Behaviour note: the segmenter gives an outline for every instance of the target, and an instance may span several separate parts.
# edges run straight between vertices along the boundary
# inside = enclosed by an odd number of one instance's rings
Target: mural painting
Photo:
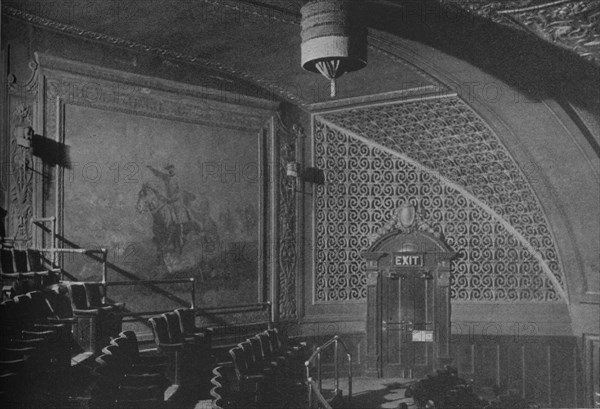
[[[67,112],[65,143],[70,146],[72,162],[64,177],[64,247],[108,248],[109,281],[180,279],[194,276],[197,281],[197,303],[201,306],[217,306],[256,302],[258,298],[258,253],[259,221],[258,138],[255,133],[91,109],[69,105]],[[174,284],[158,290],[145,286],[109,288],[111,298],[126,302],[134,310],[178,307],[181,302],[190,300],[190,285]],[[65,260],[66,271],[80,280],[98,280],[101,276],[98,262],[89,258],[74,256]]]

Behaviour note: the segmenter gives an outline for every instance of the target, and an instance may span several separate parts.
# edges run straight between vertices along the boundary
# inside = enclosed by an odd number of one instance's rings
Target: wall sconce
[[[308,167],[301,170],[300,164],[294,161],[292,161],[287,163],[286,168],[286,177],[291,178],[297,183],[301,182],[314,184],[319,185],[323,185],[325,181],[324,178],[324,174],[322,170],[317,168],[312,167]]]
[[[299,178],[298,177],[298,173],[299,165],[297,162],[293,161],[288,163],[287,164],[286,169],[286,173],[287,177]]]
[[[16,126],[13,131],[13,135],[16,140],[17,145],[27,149],[31,148],[32,139],[34,134],[34,130],[29,126]]]

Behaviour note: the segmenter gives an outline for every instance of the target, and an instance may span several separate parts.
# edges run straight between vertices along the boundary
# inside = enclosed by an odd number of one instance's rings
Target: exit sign
[[[423,254],[410,254],[396,253],[394,256],[394,265],[401,267],[418,267],[423,266]]]

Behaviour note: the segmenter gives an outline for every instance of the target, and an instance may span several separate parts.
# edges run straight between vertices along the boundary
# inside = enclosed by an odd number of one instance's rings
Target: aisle
[[[415,381],[410,379],[394,378],[381,379],[365,378],[353,378],[353,397],[350,405],[348,409],[394,409],[399,408],[402,403],[406,403],[408,409],[415,409],[416,407],[412,399],[404,397],[404,392],[408,384]],[[334,389],[334,379],[323,380],[323,389]],[[347,379],[340,379],[340,387],[346,397],[348,390],[347,383]]]

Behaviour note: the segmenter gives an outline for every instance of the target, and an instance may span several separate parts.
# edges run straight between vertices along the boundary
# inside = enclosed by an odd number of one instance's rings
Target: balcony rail
[[[337,397],[341,392],[339,388],[339,345],[343,347],[348,364],[348,403],[352,397],[352,357],[347,347],[337,334],[334,337],[315,349],[315,350],[305,363],[307,381],[309,386],[308,397],[308,408],[312,409],[315,402],[319,407],[328,409],[332,407],[323,396],[322,381],[322,353],[333,345],[334,352],[334,372],[335,384],[334,397]],[[312,364],[316,364],[317,369],[316,380],[311,376],[310,369]],[[313,399],[313,394],[316,399]]]
[[[308,389],[309,387],[308,396],[308,408],[311,409],[316,406],[316,408],[321,409],[333,409],[332,407],[322,394],[319,388],[318,383],[309,377],[308,380]]]

